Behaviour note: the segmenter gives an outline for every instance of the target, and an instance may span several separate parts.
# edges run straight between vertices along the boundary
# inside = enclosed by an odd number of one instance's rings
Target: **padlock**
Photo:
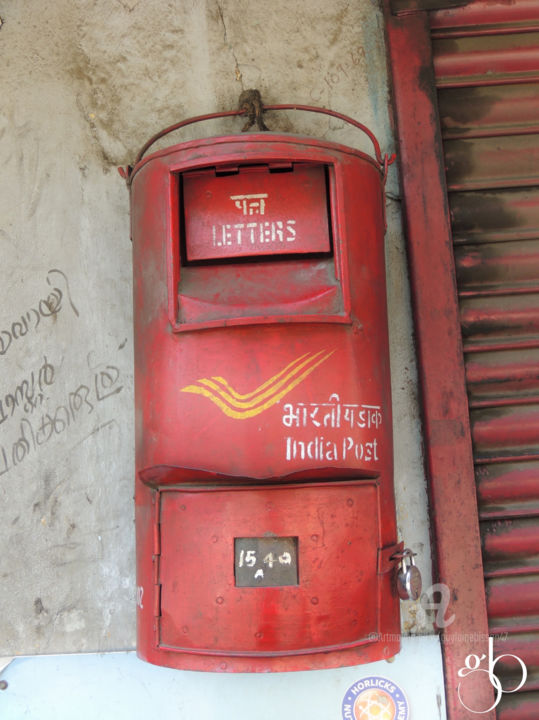
[[[403,549],[400,567],[397,574],[397,589],[400,599],[405,600],[416,600],[420,597],[422,588],[422,580],[419,568],[415,565],[414,554],[409,548]]]

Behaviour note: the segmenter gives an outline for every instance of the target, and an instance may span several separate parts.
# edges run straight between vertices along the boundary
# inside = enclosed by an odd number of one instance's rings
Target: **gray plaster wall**
[[[52,3],[0,0],[0,31],[2,103],[0,109],[0,239],[3,272],[0,311],[0,656],[129,649],[135,646],[135,601],[133,509],[133,401],[131,263],[127,190],[115,168],[130,163],[145,139],[161,128],[185,117],[234,107],[243,88],[259,87],[266,103],[298,103],[322,105],[356,117],[374,130],[384,151],[393,151],[382,17],[377,0],[334,1],[175,0],[56,0]],[[396,488],[400,536],[419,553],[418,561],[429,584],[430,550],[416,398],[416,379],[405,262],[395,168],[389,174],[387,252],[395,427]],[[372,150],[360,133],[337,120],[291,112],[265,117],[271,129],[312,135]],[[239,131],[242,121],[230,120],[188,129],[171,140]],[[427,618],[416,603],[403,606],[403,629],[412,633],[428,632]]]

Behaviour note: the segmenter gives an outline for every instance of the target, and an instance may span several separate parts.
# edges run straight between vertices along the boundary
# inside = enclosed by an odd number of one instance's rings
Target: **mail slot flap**
[[[160,646],[185,652],[233,653],[246,655],[323,651],[337,647],[351,647],[372,641],[378,631],[377,596],[380,578],[377,573],[377,549],[379,545],[378,485],[372,479],[301,485],[249,486],[205,490],[173,489],[161,492],[160,531]]]
[[[214,169],[183,173],[182,178],[182,191],[185,244],[185,257],[188,262],[204,260],[254,256],[317,253],[331,252],[330,227],[328,216],[327,174],[325,165],[292,164],[290,171],[278,172],[266,165],[244,166],[228,174],[220,174]]]

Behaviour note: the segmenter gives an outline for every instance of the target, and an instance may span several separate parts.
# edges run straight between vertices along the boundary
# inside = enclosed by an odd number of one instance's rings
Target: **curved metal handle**
[[[383,173],[384,184],[387,174],[388,166],[394,162],[396,155],[382,155],[379,143],[373,132],[363,124],[353,118],[329,109],[319,107],[296,104],[280,104],[278,105],[264,105],[264,110],[297,110],[328,115],[343,120],[365,133],[373,144],[376,159]],[[134,162],[133,167],[137,165],[151,146],[158,140],[170,133],[191,124],[208,120],[243,115],[248,112],[244,109],[212,113],[193,117],[174,124],[158,132],[147,141],[138,152]],[[121,175],[129,181],[132,171],[132,167],[126,168],[118,168]]]

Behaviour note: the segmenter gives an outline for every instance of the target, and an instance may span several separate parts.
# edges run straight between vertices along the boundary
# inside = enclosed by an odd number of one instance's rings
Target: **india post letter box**
[[[134,266],[138,653],[152,663],[185,669],[247,672],[316,669],[369,662],[394,655],[399,649],[399,602],[395,587],[395,554],[398,549],[393,488],[392,431],[384,255],[383,179],[380,165],[363,152],[317,139],[266,133],[189,141],[149,155],[134,167],[131,178],[131,213]]]

